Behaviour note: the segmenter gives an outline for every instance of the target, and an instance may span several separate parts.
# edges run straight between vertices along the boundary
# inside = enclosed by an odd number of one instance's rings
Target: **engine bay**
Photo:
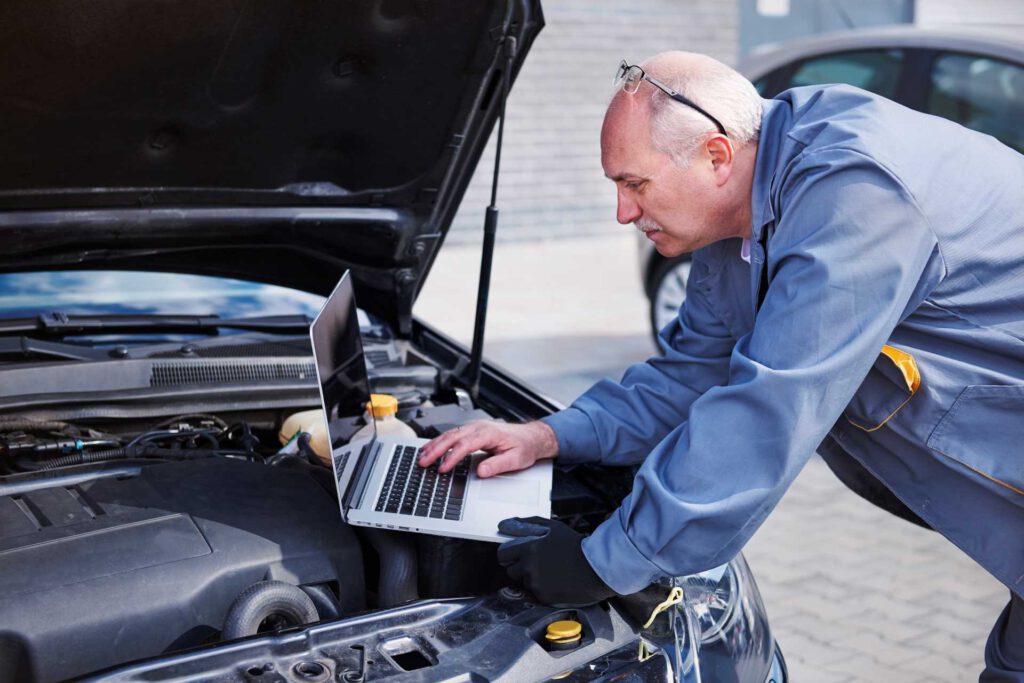
[[[308,434],[284,434],[281,427],[298,408],[292,406],[126,419],[86,418],[80,405],[69,419],[57,410],[0,416],[0,681],[55,681],[150,657],[399,606],[418,600],[490,596],[509,585],[490,543],[348,526],[341,521],[332,472],[311,448]],[[392,393],[399,401],[399,417],[425,439],[470,420],[516,417],[476,406],[463,391],[450,388],[444,372],[421,355],[399,345],[385,330],[372,327],[362,330],[373,391]],[[626,491],[627,476],[584,468],[555,473],[554,513],[583,531],[599,523]],[[353,431],[363,426],[357,421],[343,427]]]

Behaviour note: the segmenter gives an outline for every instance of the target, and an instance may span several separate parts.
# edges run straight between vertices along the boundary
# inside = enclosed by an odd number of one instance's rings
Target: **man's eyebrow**
[[[629,173],[622,173],[611,176],[605,174],[605,177],[615,182],[622,181],[628,179],[644,180],[644,178],[635,174]]]

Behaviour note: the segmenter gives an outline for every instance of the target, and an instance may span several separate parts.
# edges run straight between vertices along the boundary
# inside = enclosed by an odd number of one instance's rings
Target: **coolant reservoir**
[[[416,432],[408,425],[397,418],[398,402],[394,396],[387,394],[371,394],[369,403],[367,403],[365,418],[368,424],[361,429],[351,438],[354,440],[360,438],[370,438],[373,434],[373,428],[375,425],[377,436],[417,438]]]
[[[283,446],[300,432],[307,432],[310,436],[310,446],[319,459],[329,466],[331,450],[324,414],[320,408],[296,413],[290,416],[285,420],[279,433],[279,439]]]

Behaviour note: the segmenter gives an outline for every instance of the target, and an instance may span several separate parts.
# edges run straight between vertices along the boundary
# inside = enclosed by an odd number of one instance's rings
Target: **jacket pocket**
[[[911,354],[886,344],[868,374],[844,412],[847,421],[854,426],[866,432],[872,432],[881,428],[901,410],[917,392],[920,386],[921,378],[916,362]]]
[[[928,438],[928,447],[957,461],[985,477],[1024,496],[1024,385],[973,385],[965,388]]]

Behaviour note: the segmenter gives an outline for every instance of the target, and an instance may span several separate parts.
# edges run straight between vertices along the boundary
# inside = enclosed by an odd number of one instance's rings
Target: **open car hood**
[[[441,243],[499,113],[502,74],[511,45],[513,76],[543,23],[538,0],[389,0],[259,3],[236,0],[111,1],[84,5],[73,0],[17,0],[0,4],[0,227],[4,246],[0,272],[63,269],[133,269],[222,275],[328,294],[345,269],[352,269],[361,304],[404,332],[410,329],[411,307]]]

